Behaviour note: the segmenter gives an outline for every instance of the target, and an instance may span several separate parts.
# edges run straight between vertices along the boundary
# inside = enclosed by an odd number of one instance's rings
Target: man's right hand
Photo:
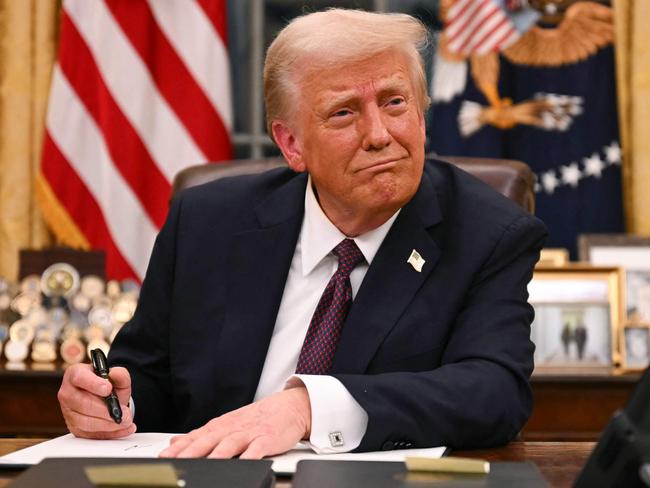
[[[111,368],[109,375],[111,382],[96,375],[90,364],[78,364],[69,367],[65,373],[58,394],[61,410],[67,426],[71,433],[78,437],[100,439],[113,439],[128,436],[136,431],[136,426],[133,422],[131,411],[127,405],[131,395],[131,381],[129,373],[125,368],[119,367]],[[121,423],[117,424],[110,416],[104,398],[110,394],[112,388],[119,399],[123,414]]]

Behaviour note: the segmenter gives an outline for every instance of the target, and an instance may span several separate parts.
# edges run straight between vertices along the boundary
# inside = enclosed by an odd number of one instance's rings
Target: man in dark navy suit
[[[65,374],[59,397],[68,428],[78,437],[119,438],[139,430],[182,432],[161,455],[171,457],[260,457],[287,451],[303,439],[319,452],[391,449],[428,446],[479,447],[506,443],[518,433],[532,409],[529,381],[534,347],[528,338],[534,311],[527,302],[526,288],[546,233],[542,223],[480,182],[451,165],[425,158],[424,114],[429,102],[420,50],[426,42],[426,28],[408,15],[331,10],[302,16],[286,26],[268,50],[264,74],[269,129],[290,167],[258,175],[225,179],[181,192],[155,245],[136,314],[116,337],[110,354],[111,376],[125,413],[121,425],[111,421],[102,398],[111,387],[84,365],[72,367]]]

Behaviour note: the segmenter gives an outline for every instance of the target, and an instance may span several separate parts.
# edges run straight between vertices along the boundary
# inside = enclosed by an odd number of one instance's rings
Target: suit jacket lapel
[[[219,341],[219,353],[224,360],[219,362],[223,369],[218,373],[227,383],[228,396],[227,403],[237,406],[252,401],[259,379],[272,333],[303,217],[306,176],[300,175],[274,193],[255,209],[260,226],[234,235],[229,255],[226,278],[228,285],[228,298],[225,315],[225,323]]]
[[[441,221],[441,213],[433,186],[425,172],[418,191],[412,200],[403,208],[381,246],[368,270],[351,308],[342,332],[331,373],[360,373],[364,372],[381,343],[396,323],[434,267],[439,257],[440,251],[427,229]],[[417,272],[407,260],[414,249],[426,260],[421,272]]]

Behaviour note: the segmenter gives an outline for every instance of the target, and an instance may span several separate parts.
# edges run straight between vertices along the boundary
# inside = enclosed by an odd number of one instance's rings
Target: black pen
[[[104,353],[101,349],[98,348],[91,350],[91,359],[95,374],[105,379],[109,379],[109,370],[106,357]],[[120,424],[122,420],[122,411],[117,397],[111,389],[111,392],[105,399],[110,416],[116,423]]]

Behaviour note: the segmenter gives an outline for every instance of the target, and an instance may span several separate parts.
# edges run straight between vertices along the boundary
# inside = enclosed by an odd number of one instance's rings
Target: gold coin
[[[45,339],[35,340],[32,347],[31,357],[33,361],[43,363],[53,362],[57,359],[56,349],[54,341]]]
[[[70,297],[74,295],[79,288],[80,279],[78,271],[73,267],[66,263],[57,263],[50,266],[43,272],[40,284],[42,292],[46,295],[52,297]]]

